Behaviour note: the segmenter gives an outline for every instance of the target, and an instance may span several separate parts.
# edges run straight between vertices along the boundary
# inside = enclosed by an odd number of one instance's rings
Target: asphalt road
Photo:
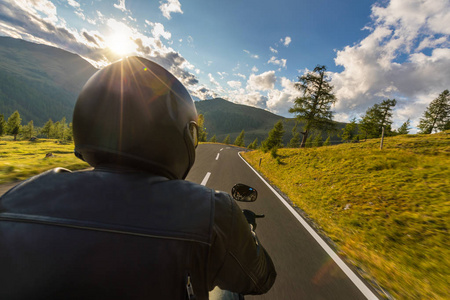
[[[265,218],[257,220],[258,227],[256,231],[261,242],[273,259],[278,275],[276,282],[272,288],[267,294],[259,296],[247,296],[246,299],[344,299],[378,299],[356,275],[347,266],[347,275],[324,249],[274,193],[238,155],[242,149],[222,145],[204,144],[197,147],[197,159],[186,179],[197,183],[202,183],[213,189],[230,192],[233,185],[237,183],[243,183],[254,187],[258,192],[258,200],[253,203],[247,203],[239,202],[240,207],[249,209],[259,214],[265,214]]]

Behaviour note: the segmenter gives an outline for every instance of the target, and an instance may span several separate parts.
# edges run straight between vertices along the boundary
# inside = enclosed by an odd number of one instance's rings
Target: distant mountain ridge
[[[35,125],[41,126],[50,118],[56,121],[64,117],[71,121],[74,104],[80,91],[86,82],[97,70],[93,66],[76,54],[71,53],[57,48],[8,37],[0,37],[0,113],[7,118],[17,109],[20,113],[24,124],[33,119]]]
[[[217,98],[209,100],[197,101],[195,102],[198,113],[204,115],[205,121],[204,126],[208,135],[208,140],[215,134],[219,143],[230,133],[231,143],[239,135],[242,130],[245,130],[245,141],[246,145],[250,143],[256,138],[260,141],[266,138],[268,133],[273,127],[276,122],[281,119],[289,120],[262,109],[231,102],[221,98]]]
[[[268,133],[274,126],[277,121],[282,120],[284,129],[283,142],[286,146],[292,138],[292,130],[296,122],[296,118],[286,118],[272,113],[263,109],[234,103],[221,98],[217,98],[209,100],[197,101],[195,102],[198,113],[203,114],[205,120],[204,125],[205,129],[208,134],[207,138],[208,140],[215,134],[218,142],[222,142],[229,133],[232,144],[243,129],[245,132],[245,144],[246,146],[258,138],[259,144],[268,137]],[[342,140],[334,133],[330,138],[332,142],[337,142]],[[345,127],[346,123],[341,123],[337,122],[336,126],[339,130]],[[301,131],[305,123],[301,122],[298,125],[297,131]],[[328,132],[322,132],[322,137],[325,141],[328,135]]]
[[[73,109],[79,93],[86,81],[98,70],[78,55],[56,48],[7,37],[0,37],[0,113],[7,118],[17,109],[21,115],[23,124],[27,124],[30,120],[34,121],[35,126],[42,126],[49,119],[56,121],[65,116],[69,123],[72,118]],[[283,120],[285,133],[283,141],[285,146],[292,137],[291,131],[295,123],[295,119],[282,117],[262,109],[231,102],[221,98],[217,98],[209,100],[195,101],[198,112],[204,115],[208,141],[215,134],[219,143],[230,133],[231,143],[245,129],[245,145],[250,144],[256,137],[260,142],[267,138],[269,132],[278,120]],[[339,128],[346,125],[338,123]],[[322,135],[326,139],[326,132]]]

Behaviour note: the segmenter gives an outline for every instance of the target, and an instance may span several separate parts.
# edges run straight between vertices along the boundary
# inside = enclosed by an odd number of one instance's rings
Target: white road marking
[[[206,186],[207,181],[208,181],[211,174],[211,172],[207,172],[207,173],[202,182],[201,181],[201,185]]]
[[[221,151],[225,148],[221,148],[220,151]]]
[[[219,158],[220,153],[218,153],[216,157],[216,160],[220,159]]]
[[[278,194],[252,166],[238,153],[241,158],[256,174],[269,188],[278,198],[289,210],[294,216],[305,228],[341,269],[349,278],[362,293],[366,298],[370,300],[375,299],[379,299],[362,281],[343,261],[328,245],[312,228],[282,196]]]

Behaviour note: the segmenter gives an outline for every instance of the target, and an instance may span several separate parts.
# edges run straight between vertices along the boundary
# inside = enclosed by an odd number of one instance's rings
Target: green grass
[[[74,147],[73,143],[67,144],[59,144],[56,140],[46,139],[39,139],[35,142],[25,141],[12,141],[12,137],[2,137],[0,140],[0,184],[20,180],[24,180],[32,176],[56,167],[63,167],[71,170],[84,169],[89,167],[89,165],[75,157],[74,152]],[[50,152],[53,153],[54,157],[45,158],[46,154]]]
[[[359,143],[307,149],[278,149],[278,157],[273,158],[270,153],[255,151],[245,153],[244,157],[261,173],[279,188],[319,226],[322,231],[334,241],[340,254],[365,271],[367,277],[376,279],[380,286],[397,299],[447,299],[450,294],[450,249],[448,232],[450,220],[450,132],[428,135],[408,135],[386,138],[383,151],[379,149],[379,139]],[[260,157],[263,163],[258,167]]]

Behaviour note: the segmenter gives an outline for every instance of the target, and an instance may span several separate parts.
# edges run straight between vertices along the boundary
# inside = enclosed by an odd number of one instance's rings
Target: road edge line
[[[268,183],[247,161],[242,157],[241,152],[238,152],[239,157],[246,163],[269,188],[288,209],[293,215],[311,235],[325,251],[335,262],[367,299],[371,300],[373,299],[380,300],[367,286],[347,265],[320,236],[290,204]]]

